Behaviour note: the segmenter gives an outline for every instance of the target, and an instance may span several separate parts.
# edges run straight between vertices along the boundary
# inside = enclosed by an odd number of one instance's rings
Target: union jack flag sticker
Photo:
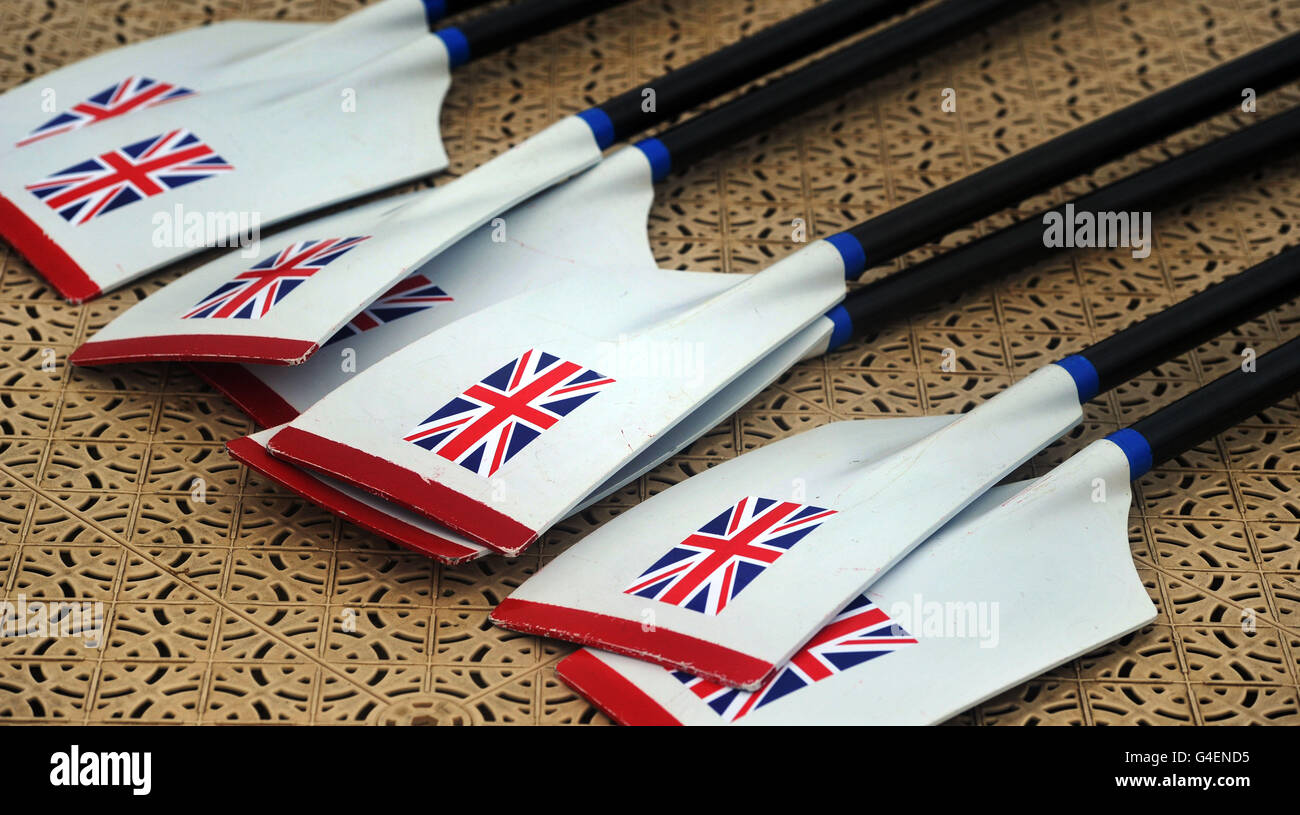
[[[791,548],[837,511],[793,502],[748,496],[726,510],[677,545],[637,577],[624,593],[653,599],[712,616],[719,615],[739,593]]]
[[[416,272],[399,282],[357,315],[328,341],[327,345],[432,307],[437,304],[453,302],[454,298],[432,283],[424,273]]]
[[[295,242],[265,259],[216,289],[183,315],[181,319],[260,319],[291,292],[325,266],[348,252],[370,236]]]
[[[541,434],[615,381],[583,366],[533,348],[467,389],[430,416],[403,438],[483,476],[491,476]]]
[[[25,187],[72,224],[80,225],[128,204],[234,169],[210,147],[188,130],[178,129],[103,154],[67,168]]]
[[[28,136],[17,142],[15,146],[19,147],[138,110],[196,95],[196,91],[145,77],[133,77],[125,79],[105,89],[56,116],[32,131]]]
[[[868,661],[916,643],[917,639],[896,625],[888,615],[863,595],[849,605],[803,647],[784,668],[758,690],[749,692],[726,686],[679,671],[672,671],[673,675],[726,721],[736,721],[751,712],[796,691]]]

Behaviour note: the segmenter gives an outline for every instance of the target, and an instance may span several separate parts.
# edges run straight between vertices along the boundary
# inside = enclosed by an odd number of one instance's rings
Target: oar
[[[389,0],[361,9],[335,24],[245,20],[223,21],[115,48],[50,72],[40,78],[0,94],[0,152],[18,148],[162,104],[188,100],[230,85],[263,80],[282,73],[336,72],[423,38],[443,17],[481,5],[485,0]]]
[[[406,345],[480,309],[575,274],[600,274],[607,268],[657,270],[646,222],[654,193],[649,179],[650,157],[646,151],[661,154],[651,143],[619,151],[594,168],[506,213],[506,241],[494,241],[495,226],[459,242],[408,275],[324,342],[324,351],[295,366],[197,363],[197,371],[264,427],[283,424],[367,367]],[[143,340],[160,331],[154,327],[191,305],[201,287],[193,286],[191,292],[162,304],[163,290],[130,310],[73,355],[74,363],[96,362],[124,340]],[[913,33],[899,39],[892,28],[864,40],[862,54],[873,54],[874,63],[859,62],[860,67],[878,72],[900,58],[909,58],[928,44],[941,44],[945,33],[970,26],[973,6],[966,7],[968,13],[942,21],[941,9],[925,14],[942,26],[912,27]],[[715,151],[754,134],[749,122],[725,130],[724,122],[699,128],[711,132],[710,145]],[[992,4],[986,7],[1011,8],[1019,4]],[[730,115],[722,112],[702,114],[703,118]],[[678,160],[678,171],[690,165]]]
[[[649,154],[639,147],[622,150],[597,167],[509,212],[511,240],[503,245],[486,240],[464,240],[413,274],[351,322],[326,345],[329,350],[296,367],[204,365],[199,370],[263,423],[272,426],[298,415],[291,402],[306,406],[354,373],[410,341],[483,306],[554,281],[586,274],[603,277],[607,268],[657,270],[644,226],[650,203]],[[444,561],[464,559],[466,538],[430,521],[414,523],[408,511],[373,497],[365,498],[334,480],[298,470],[270,456],[264,445],[272,430],[227,445],[232,456],[299,494],[394,541]],[[909,40],[876,47],[876,37],[867,41],[877,67],[891,59],[916,53]],[[957,31],[978,9],[967,5],[965,13],[941,25],[920,28],[942,42],[943,29]],[[728,133],[712,127],[711,142],[715,150],[753,133],[747,126]],[[742,279],[711,276],[701,282],[713,290],[735,284]],[[640,475],[631,469],[605,491]],[[389,507],[391,518],[380,522],[375,515]],[[1017,4],[990,3],[984,8],[1009,7]],[[593,493],[583,505],[592,503],[601,496]],[[430,535],[440,536],[441,544],[432,545]],[[497,282],[511,280],[507,292]],[[589,246],[591,234],[602,238]],[[782,359],[782,368],[796,361]]]
[[[89,66],[72,66],[67,84],[31,83],[3,96],[4,122],[19,121],[19,128],[39,127],[40,93],[52,86],[70,102],[95,102],[102,92],[149,93],[132,81],[141,76],[191,92],[171,104],[147,106],[17,148],[0,161],[0,233],[69,299],[78,302],[206,247],[239,245],[271,223],[445,169],[448,160],[439,134],[440,110],[454,67],[624,0],[526,0],[428,34],[425,5],[417,0],[390,0],[335,24],[289,40],[252,34],[246,51],[218,51],[215,63],[202,55],[203,36],[186,34],[161,46],[175,61],[169,65],[153,57],[132,68],[135,50],[111,54]],[[119,72],[101,75],[95,88],[86,75],[114,68]]]
[[[1254,372],[1234,371],[1134,424],[1093,443],[1038,480],[996,487],[962,512],[844,609],[757,691],[747,692],[627,657],[589,650],[579,651],[556,666],[559,676],[621,724],[815,724],[937,724],[1001,692],[1152,622],[1157,613],[1133,566],[1128,533],[1130,486],[1152,468],[1300,390],[1300,342],[1297,338],[1258,358]],[[802,434],[800,444],[818,445],[851,467],[849,451],[878,456],[884,422],[843,423]]]
[[[592,278],[556,283],[479,311],[409,344],[323,398],[269,442],[271,453],[370,489],[508,555],[518,552],[759,362],[799,341],[808,350],[822,333],[817,310],[843,296],[842,275],[857,276],[867,262],[861,243],[853,234],[843,233],[813,244],[755,275],[735,281],[685,273],[612,270]],[[1244,65],[1258,78],[1260,52],[1136,105],[1168,124],[1166,107],[1216,86],[1220,105],[1235,106],[1240,93],[1221,86]],[[504,396],[550,400],[544,384],[561,371],[585,379],[555,383],[565,395],[581,384],[585,399],[566,401],[547,415],[504,404],[489,410],[484,386]],[[1052,160],[1075,168],[1077,157],[1050,144],[1032,160],[1043,184],[1053,183]],[[690,352],[689,366],[648,366],[646,361]],[[1114,122],[1147,125],[1129,107],[1113,115]],[[1268,66],[1296,54],[1269,49]],[[553,360],[561,366],[545,376],[536,365]],[[688,156],[696,142],[672,137]],[[971,203],[967,213],[973,219],[989,213]],[[1105,129],[1097,138],[1128,144]],[[998,198],[996,173],[984,185]],[[517,485],[505,494],[493,478]],[[1070,141],[1096,159],[1091,143],[1080,144]],[[869,223],[852,233],[875,235]],[[941,210],[947,191],[933,193]],[[494,385],[505,369],[520,369]],[[1281,80],[1269,66],[1268,82]],[[959,185],[955,194],[966,198],[967,187]],[[736,105],[748,111],[748,97]]]
[[[653,442],[585,498],[579,509],[587,507],[667,460],[746,405],[795,363],[838,348],[857,336],[867,336],[901,317],[933,302],[936,291],[951,296],[997,276],[1015,271],[1061,250],[1043,241],[1045,218],[1059,216],[1062,220],[1072,213],[1125,213],[1151,211],[1194,193],[1199,187],[1292,154],[1300,147],[1300,108],[1296,108],[1073,200],[854,291],[837,308],[752,366]]]
[[[265,476],[287,487],[305,499],[326,507],[346,520],[440,562],[454,565],[472,561],[491,553],[486,547],[465,538],[417,514],[383,501],[353,486],[305,472],[272,457],[264,451],[266,442],[279,428],[272,428],[229,442],[226,447],[233,457]]]
[[[793,363],[832,344],[846,343],[858,325],[872,331],[919,305],[920,297],[933,298],[932,292],[953,293],[995,275],[1017,269],[1057,250],[1044,246],[1042,214],[854,292],[838,310],[766,357],[659,438],[581,502],[579,510],[643,474],[739,409]],[[437,300],[451,296],[430,281],[437,278],[458,294],[473,287],[478,271],[490,274],[523,260],[523,253],[466,240],[415,276],[410,284],[367,312],[367,318],[330,345],[339,351],[322,353],[299,368],[206,365],[200,371],[266,426],[289,422],[298,412],[290,402],[307,406],[350,377],[342,363],[352,361],[361,369],[426,331],[448,307],[446,302],[429,303],[419,312],[421,298]],[[1300,143],[1300,108],[1231,135],[1069,202],[1079,212],[1112,212],[1148,210],[1193,193],[1198,186],[1292,152]],[[343,517],[364,518],[385,507],[392,517],[408,519],[402,524],[385,523],[380,533],[391,540],[443,559],[427,542],[433,529],[451,542],[455,558],[463,555],[465,539],[428,520],[413,525],[415,514],[356,489],[335,489],[312,473],[278,461],[265,451],[265,442],[278,428],[229,444],[234,457]],[[539,199],[536,206],[574,211],[577,223],[606,235],[605,208],[585,206],[585,202],[603,199],[587,187],[591,174],[563,185]],[[571,233],[545,229],[549,218],[531,219],[538,209],[531,205],[511,213],[512,225],[524,236],[519,245],[546,256],[562,257]],[[451,265],[439,272],[443,259]]]
[[[1069,357],[1040,369],[961,417],[919,437],[895,420],[879,420],[909,437],[904,447],[881,456],[859,458],[851,445],[817,445],[795,436],[722,464],[658,495],[597,530],[521,586],[494,611],[491,619],[507,628],[559,637],[679,668],[727,685],[755,690],[814,633],[927,537],[1021,464],[1082,421],[1082,403],[1300,293],[1300,247],[1286,251]]]
[[[510,207],[600,161],[604,148],[683,109],[690,108],[770,69],[911,4],[897,0],[836,0],[581,113],[566,118],[451,183],[396,200],[389,200],[312,222],[279,235],[254,259],[233,252],[191,273],[129,310],[75,352],[72,361],[79,364],[164,360],[300,364],[367,306],[407,275]],[[1025,4],[1032,0],[949,0],[790,76],[665,134],[682,153],[671,154],[660,139],[641,143],[640,171],[631,173],[586,207],[617,207],[619,202],[646,193],[668,170],[806,109],[817,99],[909,59],[913,53]],[[585,253],[602,254],[604,236],[591,231],[565,253],[589,265]],[[502,240],[520,240],[511,218],[475,237],[496,249]],[[484,279],[501,296],[516,291],[526,273]],[[644,213],[626,210],[633,217],[620,228],[641,244],[646,242]],[[574,223],[572,213],[554,211],[551,225],[559,230]],[[320,241],[355,239],[342,254]],[[306,266],[294,262],[305,252],[319,252]],[[645,91],[654,91],[655,108],[647,113]],[[284,275],[273,275],[266,267],[285,268]]]

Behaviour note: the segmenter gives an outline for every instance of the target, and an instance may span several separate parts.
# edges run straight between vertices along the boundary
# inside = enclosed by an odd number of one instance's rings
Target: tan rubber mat
[[[75,637],[0,637],[0,722],[565,724],[608,722],[554,676],[567,646],[494,629],[488,611],[539,566],[620,510],[738,452],[835,419],[963,411],[1031,370],[1276,252],[1300,230],[1300,160],[1291,160],[1204,190],[1204,196],[1155,213],[1156,248],[1140,261],[1125,250],[1073,251],[883,329],[880,338],[801,365],[723,425],[639,483],[562,525],[525,557],[445,569],[359,530],[250,474],[226,456],[222,443],[254,429],[249,420],[180,365],[81,370],[65,364],[71,350],[120,311],[199,262],[192,261],[80,307],[69,307],[4,243],[0,255],[0,600],[102,602],[104,637],[96,648]],[[790,239],[799,218],[813,238],[833,232],[1300,28],[1300,0],[1060,0],[1043,2],[986,32],[973,34],[810,115],[798,117],[662,185],[650,226],[660,260],[671,267],[746,273],[799,246]],[[1131,528],[1133,557],[1160,615],[1149,628],[1020,686],[954,720],[964,724],[1300,724],[1300,405],[1293,399],[1154,471],[1139,482]],[[453,172],[463,172],[556,118],[813,4],[809,0],[635,0],[627,6],[459,71],[443,118]],[[100,50],[218,19],[334,19],[357,5],[343,0],[126,0],[0,0],[0,88],[8,88]],[[1247,346],[1261,353],[1300,333],[1300,310],[1292,303],[1090,404],[1087,425],[1026,467],[1039,473],[1072,450],[1231,369]],[[1300,102],[1293,85],[1258,99],[1258,113],[1223,116],[1020,206],[1022,216]],[[948,247],[1016,217],[1009,211],[943,241]],[[956,112],[940,110],[946,88],[955,91]],[[873,274],[904,268],[935,245]]]

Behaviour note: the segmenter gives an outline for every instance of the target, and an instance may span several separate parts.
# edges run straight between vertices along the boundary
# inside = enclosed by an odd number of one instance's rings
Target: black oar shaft
[[[880,215],[848,231],[862,244],[869,265],[891,259],[964,225],[1193,124],[1213,114],[1230,110],[1241,104],[1245,87],[1262,93],[1300,76],[1300,34],[1294,34],[1186,81]]]
[[[1300,390],[1300,337],[1256,359],[1252,370],[1240,368],[1137,422],[1131,428],[1145,439],[1151,450],[1151,462],[1158,463],[1178,455],[1196,444],[1229,428]]]
[[[455,28],[463,35],[468,53],[460,58],[479,58],[622,3],[627,0],[523,0],[513,5],[469,19]]]
[[[1096,371],[1100,390],[1105,391],[1285,302],[1300,295],[1300,246],[1284,251],[1273,257],[1131,326],[1079,353]]]
[[[425,5],[432,27],[435,19],[458,14],[485,4],[491,0],[424,0]]]
[[[1064,205],[1040,213],[973,242],[862,287],[847,297],[844,305],[856,333],[871,332],[920,307],[933,303],[937,297],[951,297],[966,289],[1021,268],[1061,250],[1045,241],[1045,219],[1049,213],[1064,214]],[[1077,213],[1110,213],[1152,210],[1180,199],[1195,189],[1241,170],[1300,149],[1300,108],[1293,109],[1068,202]]]
[[[767,28],[648,83],[631,89],[597,106],[608,116],[612,126],[614,140],[621,140],[668,120],[722,94],[834,43],[917,4],[921,0],[831,0]]]
[[[680,169],[722,148],[791,117],[841,93],[878,77],[884,70],[917,58],[923,52],[951,43],[953,37],[984,26],[1003,15],[1032,4],[1035,0],[948,0],[900,22],[751,93],[666,131],[658,137],[670,157],[673,169]]]

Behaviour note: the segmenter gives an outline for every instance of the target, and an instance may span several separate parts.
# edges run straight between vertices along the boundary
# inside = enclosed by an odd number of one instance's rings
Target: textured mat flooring
[[[240,412],[179,365],[82,371],[66,366],[68,353],[120,311],[196,263],[166,271],[82,307],[68,306],[4,243],[0,254],[0,599],[101,601],[107,632],[98,649],[71,639],[0,638],[0,720],[17,722],[276,723],[608,723],[553,675],[566,646],[495,629],[485,619],[492,605],[563,548],[636,501],[742,451],[835,419],[961,411],[1050,361],[1276,252],[1300,230],[1300,161],[1289,161],[1205,190],[1202,197],[1156,213],[1156,250],[1143,261],[1117,250],[1071,252],[882,329],[881,337],[798,367],[729,421],[633,487],[568,521],[526,557],[445,569],[369,535],[253,476],[225,455],[222,443],[254,429]],[[667,267],[750,272],[795,248],[791,228],[799,218],[814,238],[834,231],[1300,28],[1300,0],[1048,1],[856,92],[662,184],[650,226],[658,256]],[[1132,556],[1161,614],[1151,627],[992,699],[955,720],[967,724],[1300,723],[1300,405],[1293,399],[1142,478],[1131,518]],[[807,6],[810,0],[636,0],[615,11],[471,66],[459,74],[443,118],[455,174],[465,171],[552,120]],[[0,0],[0,89],[113,46],[222,18],[333,20],[356,5],[342,0],[199,2],[184,0]],[[1244,347],[1262,352],[1300,333],[1300,311],[1293,303],[1088,405],[1088,424],[1025,468],[1040,473],[1069,452],[1238,365]],[[1300,101],[1295,85],[1260,99],[1258,112],[1217,119],[1020,206],[1024,215]],[[1010,211],[872,274],[885,274],[1014,218]],[[939,110],[945,88],[956,90],[957,112]]]

